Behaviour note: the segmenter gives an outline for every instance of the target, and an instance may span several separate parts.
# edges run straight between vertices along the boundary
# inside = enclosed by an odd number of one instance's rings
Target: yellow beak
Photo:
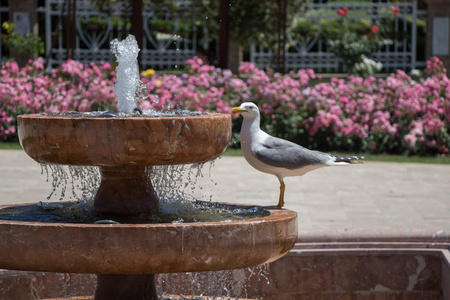
[[[246,110],[242,109],[239,107],[235,107],[232,109],[232,113],[240,113],[247,112]]]

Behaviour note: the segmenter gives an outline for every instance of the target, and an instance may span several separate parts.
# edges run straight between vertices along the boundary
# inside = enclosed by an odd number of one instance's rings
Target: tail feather
[[[363,163],[363,161],[360,161],[365,158],[361,156],[342,156],[332,155],[334,162],[337,163],[356,164]]]

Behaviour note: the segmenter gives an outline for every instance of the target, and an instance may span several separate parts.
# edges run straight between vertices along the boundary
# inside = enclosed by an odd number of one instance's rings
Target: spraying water
[[[116,68],[116,74],[117,80],[115,86],[115,93],[118,99],[118,109],[120,113],[130,114],[137,111],[147,116],[153,117],[179,115],[200,115],[203,113],[195,112],[190,112],[186,110],[182,110],[167,112],[163,112],[151,110],[142,111],[137,105],[141,100],[148,98],[148,96],[145,92],[146,88],[145,84],[140,80],[140,75],[137,57],[140,50],[134,35],[128,35],[126,39],[121,41],[115,39],[110,42],[110,46],[112,53],[116,56],[118,64]],[[155,104],[159,102],[158,96],[155,96],[151,101]]]
[[[117,77],[115,88],[115,93],[118,99],[118,108],[120,112],[127,113],[132,113],[137,107],[137,101],[139,101],[135,94],[142,95],[142,82],[141,84],[137,58],[140,50],[134,35],[129,35],[125,40],[121,41],[115,39],[110,42],[111,50],[117,59],[118,65],[116,69]]]

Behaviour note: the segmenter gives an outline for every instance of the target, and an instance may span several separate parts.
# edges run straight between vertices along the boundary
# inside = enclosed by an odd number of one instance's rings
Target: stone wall
[[[409,299],[450,300],[450,256],[447,243],[397,242],[322,243],[298,243],[290,253],[281,259],[269,265],[268,269],[260,275],[251,276],[259,272],[254,268],[225,272],[217,274],[213,272],[168,274],[163,274],[158,282],[160,293],[177,294],[185,294],[198,288],[205,295],[213,295],[217,293],[217,284],[226,284],[220,289],[232,291],[238,287],[241,292],[240,297],[275,300],[312,299],[330,300],[335,299]],[[70,296],[92,295],[95,287],[95,276],[86,274],[70,274],[31,272],[4,271],[0,273],[0,299],[28,299]],[[196,278],[195,287],[192,286],[192,278]]]

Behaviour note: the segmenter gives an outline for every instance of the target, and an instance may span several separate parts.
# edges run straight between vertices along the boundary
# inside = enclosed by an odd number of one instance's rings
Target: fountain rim
[[[229,144],[231,137],[231,115],[222,113],[210,113],[205,115],[160,117],[143,116],[123,117],[103,117],[57,116],[38,114],[27,114],[18,116],[18,128],[19,140],[26,153],[33,159],[41,163],[87,166],[101,166],[110,167],[131,165],[136,166],[173,165],[183,164],[202,163],[212,160],[220,156]]]
[[[75,115],[55,115],[43,113],[39,113],[25,114],[18,115],[18,118],[35,118],[58,119],[66,119],[99,120],[138,120],[143,119],[147,120],[152,119],[159,119],[157,120],[166,119],[170,120],[175,119],[197,118],[220,117],[230,115],[225,113],[209,112],[202,112],[198,115],[181,115],[165,116],[163,115],[159,116],[134,114],[136,115],[128,115],[120,116],[122,115],[112,116],[97,116]],[[61,114],[75,112],[77,111],[68,111],[66,112],[61,112]],[[81,115],[84,112],[80,112]]]
[[[219,224],[226,226],[238,225],[244,223],[253,224],[278,221],[289,219],[297,218],[297,212],[285,209],[277,209],[275,206],[271,207],[262,207],[271,213],[266,216],[240,220],[222,221],[189,222],[181,223],[149,223],[139,224],[135,223],[119,224],[104,224],[82,223],[37,222],[8,220],[0,220],[0,225],[11,224],[11,225],[30,226],[30,225],[44,227],[62,227],[66,228],[79,227],[97,228],[95,227],[106,228],[112,227],[117,228],[123,228],[138,227],[143,228],[162,227],[160,226],[169,227],[180,228],[188,226],[191,227],[209,227],[216,226]],[[10,204],[0,205],[0,211],[6,208],[18,206],[36,205],[36,203],[22,203],[18,204]],[[249,205],[223,202],[216,202],[220,204],[243,206],[247,206]],[[68,201],[63,201],[59,203],[68,203]]]

